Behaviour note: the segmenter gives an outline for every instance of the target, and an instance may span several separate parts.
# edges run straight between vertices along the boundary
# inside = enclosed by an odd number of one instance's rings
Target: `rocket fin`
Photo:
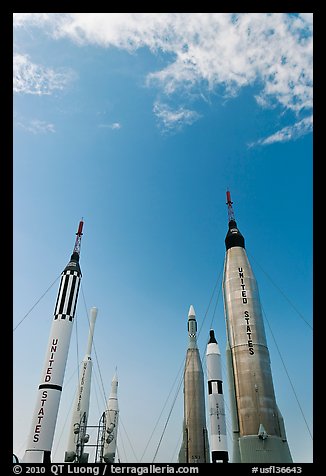
[[[285,429],[284,420],[280,411],[277,405],[278,418],[279,422],[280,430],[282,441],[287,441],[286,433]]]
[[[258,437],[263,440],[265,440],[268,436],[268,435],[263,425],[264,424],[260,424],[258,433]]]

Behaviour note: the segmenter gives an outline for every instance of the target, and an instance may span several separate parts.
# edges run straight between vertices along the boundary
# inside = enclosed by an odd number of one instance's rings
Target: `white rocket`
[[[46,351],[46,356],[40,384],[38,388],[37,401],[32,421],[31,431],[28,439],[27,448],[23,459],[23,463],[44,463],[51,462],[51,452],[61,394],[71,335],[81,277],[81,270],[79,265],[80,247],[83,225],[83,221],[80,221],[77,233],[74,249],[69,262],[62,273],[49,340]]]
[[[226,428],[225,409],[222,384],[221,357],[219,347],[214,334],[214,330],[210,330],[210,338],[207,345],[206,356],[207,375],[208,385],[208,400],[210,424],[210,446],[212,463],[227,463],[229,458],[228,455]]]
[[[92,366],[91,353],[95,323],[98,311],[96,307],[92,307],[90,311],[89,328],[89,333],[86,353],[81,365],[80,381],[73,408],[73,412],[67,450],[65,453],[65,462],[72,462],[87,463],[89,454],[84,452],[84,445],[88,442],[89,436],[86,432],[89,409],[91,384]]]
[[[106,463],[114,463],[115,456],[117,443],[118,420],[119,414],[119,410],[117,394],[118,382],[117,373],[114,374],[111,384],[111,391],[108,400],[107,405],[107,409],[105,413],[105,438],[103,454],[103,458]]]
[[[225,314],[227,333],[227,362],[230,390],[230,401],[233,426],[233,462],[252,463],[288,463],[292,460],[286,437],[283,419],[276,404],[269,353],[267,344],[257,283],[252,270],[246,253],[244,239],[237,226],[234,216],[230,192],[227,192],[227,201],[229,216],[229,229],[225,239],[226,251],[223,285]]]

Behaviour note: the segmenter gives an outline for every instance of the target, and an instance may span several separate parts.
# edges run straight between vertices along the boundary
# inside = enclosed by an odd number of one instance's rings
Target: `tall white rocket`
[[[25,463],[44,463],[51,462],[51,453],[64,376],[69,348],[73,323],[82,273],[79,265],[80,247],[83,225],[83,221],[80,221],[77,233],[74,249],[69,262],[61,275],[61,279],[47,348],[45,361],[38,390],[36,405],[32,421],[31,429],[23,461]]]
[[[103,454],[103,458],[106,463],[114,463],[116,451],[119,411],[118,400],[117,396],[118,382],[117,371],[112,379],[111,386],[111,391],[108,400],[107,405],[107,409],[105,412],[105,438]]]
[[[210,426],[210,446],[212,463],[227,463],[229,459],[227,445],[226,422],[225,407],[224,403],[221,361],[221,356],[218,344],[215,338],[214,332],[211,328],[209,343],[208,341],[206,352],[207,379],[208,389],[208,402]]]
[[[88,454],[84,452],[84,446],[88,441],[89,436],[86,433],[89,409],[92,371],[92,364],[91,353],[95,323],[98,311],[96,307],[92,307],[90,311],[89,328],[89,333],[86,353],[81,365],[80,379],[76,396],[73,408],[73,412],[67,450],[65,453],[65,462],[75,462],[86,463],[88,460]]]
[[[287,441],[282,417],[276,404],[269,353],[265,333],[262,312],[257,284],[246,253],[244,239],[237,226],[234,216],[229,190],[226,195],[229,215],[229,229],[225,238],[226,250],[223,284],[224,301],[227,336],[227,363],[229,379],[231,412],[233,425],[233,462],[254,463],[287,463],[292,461]]]

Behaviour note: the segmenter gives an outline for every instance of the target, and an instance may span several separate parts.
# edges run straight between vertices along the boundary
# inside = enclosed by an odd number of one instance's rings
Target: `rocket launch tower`
[[[227,347],[226,352],[230,391],[230,398],[233,433],[233,462],[250,463],[290,463],[292,460],[286,437],[283,419],[276,403],[269,356],[257,283],[251,268],[245,249],[245,241],[237,226],[234,216],[230,192],[227,191],[227,201],[229,220],[229,228],[225,239],[226,251],[223,284],[223,290],[227,337]]]

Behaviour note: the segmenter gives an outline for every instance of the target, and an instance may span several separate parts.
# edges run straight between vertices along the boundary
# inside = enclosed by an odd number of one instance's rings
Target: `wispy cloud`
[[[90,13],[52,14],[18,14],[14,21],[15,27],[43,27],[54,38],[68,38],[80,45],[93,44],[108,48],[112,46],[130,51],[147,46],[153,54],[169,53],[169,63],[162,69],[150,72],[146,79],[147,85],[158,87],[161,93],[169,96],[177,92],[204,92],[208,94],[217,90],[226,97],[234,97],[246,86],[255,85],[255,98],[259,106],[264,107],[280,106],[283,110],[289,110],[297,114],[312,111],[313,87],[313,13],[294,14],[278,13],[125,13]],[[168,112],[161,112],[161,118],[168,117]],[[48,90],[41,86],[33,90]],[[167,124],[174,122],[167,119]]]
[[[99,124],[98,127],[101,128],[105,128],[113,130],[117,130],[121,129],[122,126],[121,123],[117,122],[112,122],[114,123],[104,124]]]
[[[237,14],[225,13],[119,13],[76,13],[74,14],[18,14],[14,19],[15,26],[19,27],[30,24],[44,27],[54,38],[67,37],[80,44],[95,44],[105,47],[114,46],[131,51],[146,46],[153,52],[172,53],[173,60],[163,69],[149,74],[148,81],[155,81],[163,87],[166,93],[170,93],[180,88],[193,86],[204,80],[209,90],[222,84],[226,94],[234,95],[244,86],[259,81],[262,87],[259,98],[272,98],[287,108],[296,110],[312,106],[312,14],[258,13]]]
[[[275,133],[267,137],[251,143],[247,146],[252,147],[258,145],[267,145],[278,142],[284,142],[296,139],[306,134],[311,132],[313,128],[313,116],[309,116],[299,121],[293,125],[287,126],[283,128]]]
[[[20,121],[16,123],[18,127],[19,127],[25,130],[34,134],[36,134],[55,133],[55,127],[53,123],[49,123],[41,120],[34,119],[26,123]]]
[[[158,119],[161,130],[165,132],[169,132],[172,130],[178,130],[182,129],[186,125],[190,125],[194,123],[200,116],[197,112],[181,107],[177,109],[173,109],[166,104],[157,101],[154,103],[153,110],[154,113]]]
[[[32,63],[27,55],[15,54],[13,60],[13,88],[15,93],[41,95],[50,95],[56,90],[60,90],[64,89],[74,76],[71,70],[60,71],[56,71],[51,68],[47,68],[43,66]]]

